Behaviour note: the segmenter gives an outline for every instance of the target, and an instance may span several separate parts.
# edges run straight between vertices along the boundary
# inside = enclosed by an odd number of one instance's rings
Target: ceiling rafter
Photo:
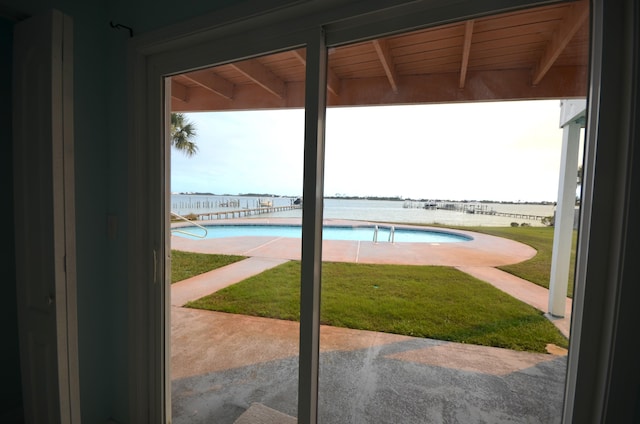
[[[544,77],[576,33],[586,22],[589,14],[589,5],[588,0],[580,0],[574,4],[568,9],[564,18],[558,26],[558,30],[554,33],[544,52],[540,58],[533,74],[532,84],[537,86]]]
[[[284,99],[286,94],[286,83],[278,77],[267,68],[256,60],[247,60],[242,62],[232,63],[229,65],[260,86],[269,92],[281,99]]]
[[[327,105],[334,106],[428,103],[454,101],[478,101],[521,98],[534,99],[583,96],[588,72],[588,21],[587,0],[573,0],[529,10],[513,12],[399,34],[375,44],[369,40],[329,49],[330,67],[327,72]],[[298,48],[235,64],[227,64],[201,72],[181,74],[174,77],[172,107],[180,111],[205,111],[304,107],[305,87],[306,49]],[[266,94],[265,88],[275,95]]]
[[[395,69],[395,67],[388,42],[384,39],[377,39],[372,41],[374,47],[376,51],[378,57],[383,67],[388,80],[394,93],[398,94],[398,75]]]
[[[183,76],[198,85],[224,98],[231,100],[233,99],[234,88],[234,84],[223,78],[217,75],[210,70],[200,70],[183,74]]]
[[[527,68],[504,70],[473,70],[468,73],[474,77],[468,79],[464,90],[458,90],[459,75],[455,72],[407,75],[403,77],[402,84],[412,88],[408,90],[399,90],[398,94],[390,95],[391,90],[385,78],[354,78],[344,79],[341,86],[341,96],[327,99],[328,106],[345,107],[360,106],[424,104],[458,102],[496,101],[526,99],[550,99],[584,97],[587,89],[587,72],[584,66],[564,66],[552,68],[540,84],[534,87],[530,83],[531,71]],[[229,101],[200,87],[193,87],[189,104],[172,98],[172,110],[177,112],[280,109],[284,107],[304,108],[304,87],[300,87],[295,98],[288,98],[286,105],[274,96],[264,96],[264,89],[254,84],[247,84],[239,87],[233,101]],[[294,90],[288,88],[288,96],[292,95]]]
[[[328,91],[337,96],[339,95],[339,91],[340,81],[339,77],[328,67],[327,70],[327,87]],[[306,67],[306,53],[304,49],[291,50],[291,53],[299,60],[302,65]]]
[[[306,54],[304,50],[305,49],[299,49],[295,50],[291,50],[290,52],[302,65],[306,67]]]
[[[472,39],[474,23],[474,20],[467,20],[465,23],[465,32],[463,45],[461,66],[460,70],[459,87],[461,90],[465,87],[468,65]]]
[[[179,100],[185,103],[189,103],[189,88],[183,85],[176,81],[172,77],[171,82],[171,97]]]

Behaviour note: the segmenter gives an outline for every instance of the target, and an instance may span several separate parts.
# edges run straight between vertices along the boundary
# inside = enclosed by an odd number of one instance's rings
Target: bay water
[[[515,223],[536,226],[544,226],[540,219],[497,215],[501,213],[543,216],[553,216],[555,209],[554,204],[494,203],[471,203],[453,202],[449,203],[462,207],[469,206],[499,213],[495,215],[475,213],[470,213],[463,210],[424,209],[425,202],[405,200],[378,200],[329,198],[324,200],[323,219],[345,219],[365,221],[416,224],[437,224],[461,226],[509,226]],[[261,204],[270,204],[274,206],[290,206],[297,198],[291,197],[227,196],[221,195],[186,194],[171,194],[171,211],[184,216],[191,214],[203,214],[211,212],[227,212],[235,210],[259,208]],[[276,218],[302,217],[302,209],[295,209],[285,211],[248,216],[263,218],[271,217]]]

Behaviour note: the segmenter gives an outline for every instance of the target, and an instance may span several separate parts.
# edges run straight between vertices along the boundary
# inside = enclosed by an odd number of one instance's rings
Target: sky
[[[325,152],[325,196],[394,196],[410,199],[482,200],[535,202],[556,200],[559,177],[562,131],[559,127],[560,100],[547,101],[521,101],[399,106],[386,106],[331,108],[327,110]],[[190,158],[172,148],[171,155],[171,192],[207,192],[219,194],[265,193],[290,196],[302,196],[304,125],[304,111],[300,109],[283,110],[187,113],[187,118],[196,125],[198,153]]]

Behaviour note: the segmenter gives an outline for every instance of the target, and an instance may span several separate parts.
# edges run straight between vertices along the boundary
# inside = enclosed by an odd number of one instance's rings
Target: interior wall
[[[22,402],[17,313],[16,300],[15,242],[13,227],[5,226],[0,242],[2,246],[1,251],[7,253],[0,256],[0,268],[3,272],[2,285],[2,296],[0,296],[0,320],[3,324],[3,340],[0,352],[0,362],[2,366],[2,383],[0,387],[0,422],[10,423],[19,421],[22,417]],[[0,161],[0,190],[6,203],[2,212],[3,222],[13,222],[13,209],[12,122],[11,102],[0,102]],[[0,90],[3,99],[11,98],[12,83],[12,41],[13,21],[0,18]]]
[[[105,100],[109,94],[108,58],[105,54],[108,44],[109,22],[102,2],[73,1],[71,5],[60,10],[72,17],[74,28],[74,114],[77,256],[79,359],[82,422],[102,423],[115,416],[117,408],[116,396],[126,385],[127,367],[117,361],[127,349],[126,337],[119,337],[113,324],[127,316],[127,298],[118,297],[116,288],[127,282],[114,280],[112,269],[119,267],[111,261],[114,247],[107,242],[107,212],[109,207],[110,163],[106,159],[110,146],[109,129],[114,123],[109,120],[107,104]]]
[[[137,0],[133,2],[125,0],[110,0],[109,5],[109,19],[133,29],[134,35],[138,35],[170,25],[210,13],[230,5],[239,5],[247,0],[213,0],[209,1],[193,0],[184,0],[180,2],[180,6],[176,8],[176,3],[166,0]],[[287,0],[265,0],[265,3],[283,3]],[[247,10],[247,14],[251,14],[251,10]]]

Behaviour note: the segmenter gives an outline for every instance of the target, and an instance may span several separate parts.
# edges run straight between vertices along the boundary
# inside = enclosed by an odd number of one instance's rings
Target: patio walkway
[[[490,267],[474,267],[462,266],[457,269],[491,284],[497,288],[545,313],[548,311],[548,302],[549,290],[506,272],[496,268]],[[561,318],[546,315],[549,320],[560,330],[565,337],[569,338],[572,306],[572,298],[566,298],[565,309],[565,317]]]
[[[188,302],[205,296],[267,270],[288,261],[287,259],[250,257],[241,261],[190,278],[173,284],[171,288],[171,306],[182,306]]]

